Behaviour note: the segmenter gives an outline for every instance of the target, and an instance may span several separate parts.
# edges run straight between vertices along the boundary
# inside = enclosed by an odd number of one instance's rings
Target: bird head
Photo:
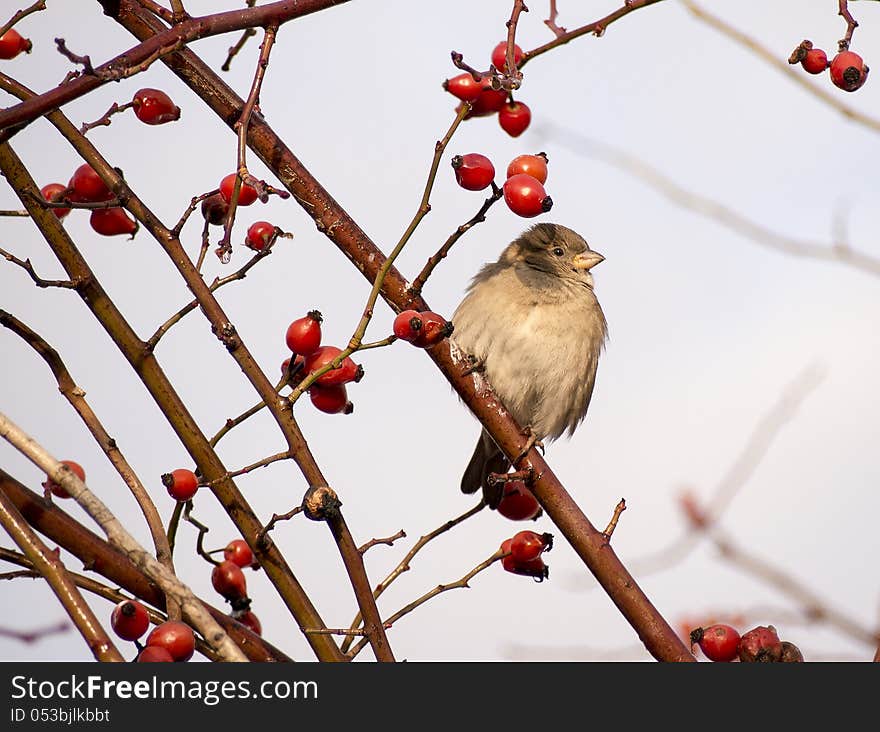
[[[593,288],[593,281],[590,270],[604,260],[604,256],[592,250],[584,239],[573,230],[559,224],[547,223],[540,223],[528,229],[509,246],[501,258],[511,264],[521,263],[536,270],[568,280],[573,280]]]

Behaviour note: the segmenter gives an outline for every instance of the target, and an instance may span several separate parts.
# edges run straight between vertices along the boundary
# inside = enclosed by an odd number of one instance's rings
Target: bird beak
[[[597,252],[593,251],[588,251],[586,252],[577,254],[572,259],[572,265],[575,269],[588,271],[600,263],[605,260],[604,256]]]

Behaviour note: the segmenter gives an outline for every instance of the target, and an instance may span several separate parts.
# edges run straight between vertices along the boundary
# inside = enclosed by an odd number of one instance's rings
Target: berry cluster
[[[532,531],[522,531],[501,543],[501,550],[505,555],[501,560],[503,570],[517,574],[533,577],[540,582],[549,577],[549,569],[544,562],[541,556],[543,552],[548,551],[552,548],[552,535],[546,533],[542,535]]]
[[[465,118],[489,116],[497,113],[499,123],[503,130],[513,137],[519,137],[528,127],[531,120],[531,111],[525,103],[516,101],[503,89],[493,87],[493,80],[496,70],[506,70],[507,66],[506,62],[507,42],[503,41],[496,46],[491,55],[492,65],[488,73],[480,75],[480,80],[475,79],[473,73],[465,72],[443,82],[443,88],[461,101],[471,103],[471,108]],[[519,45],[514,45],[514,63],[519,64],[523,57],[523,52]]]
[[[323,319],[320,311],[314,310],[303,317],[293,321],[286,331],[286,343],[293,355],[282,363],[282,375],[288,377],[298,374],[304,377],[327,367],[342,354],[342,350],[334,346],[321,346],[322,337],[321,326]],[[360,381],[364,374],[363,367],[355,363],[350,357],[346,356],[337,367],[332,367],[320,375],[308,389],[310,400],[316,408],[325,413],[334,414],[338,413],[349,414],[353,412],[353,404],[348,400],[346,384]]]
[[[242,539],[237,539],[229,542],[223,550],[224,560],[213,568],[211,578],[214,589],[230,603],[232,607],[231,617],[243,624],[258,635],[262,635],[262,627],[258,618],[250,609],[251,600],[247,596],[246,579],[242,570],[250,567],[256,570],[259,566],[254,559],[253,553],[248,544]]]
[[[867,79],[869,68],[865,64],[861,56],[845,48],[843,49],[829,62],[826,53],[821,49],[815,48],[810,40],[804,40],[798,45],[789,58],[789,64],[800,64],[808,73],[815,74],[823,73],[826,69],[830,69],[830,77],[833,84],[844,91],[852,92],[861,88]]]
[[[772,625],[756,627],[741,635],[735,628],[726,624],[715,624],[710,626],[697,628],[690,632],[691,643],[699,645],[702,652],[709,660],[717,662],[729,662],[737,660],[744,662],[801,662],[805,659],[796,645],[786,641],[781,641],[776,630]]]
[[[546,154],[542,152],[535,155],[528,154],[518,156],[509,163],[506,172],[506,180],[502,188],[504,199],[511,211],[522,217],[530,218],[549,211],[554,203],[546,193],[543,185],[546,181],[548,173]],[[457,182],[465,190],[480,191],[494,184],[495,169],[491,161],[485,156],[479,153],[470,153],[465,155],[456,155],[451,162]]]
[[[149,628],[150,621],[148,612],[141,603],[135,600],[123,600],[117,604],[111,614],[111,628],[122,639],[136,642],[139,650],[137,662],[184,662],[191,658],[195,649],[195,637],[191,628],[183,622],[170,620],[156,626],[147,637],[145,646],[140,645],[139,640]]]
[[[75,170],[67,185],[53,182],[42,187],[41,194],[45,201],[52,203],[105,203],[114,199],[115,195],[106,185],[97,173],[87,162]],[[92,209],[90,216],[90,224],[93,230],[104,236],[111,236],[123,234],[133,237],[140,227],[137,222],[129,217],[120,206]],[[52,207],[52,211],[59,220],[63,220],[72,210],[68,207]]]
[[[406,341],[419,348],[430,349],[452,334],[454,325],[435,312],[427,311],[404,310],[396,317],[393,324],[393,333],[397,338]]]

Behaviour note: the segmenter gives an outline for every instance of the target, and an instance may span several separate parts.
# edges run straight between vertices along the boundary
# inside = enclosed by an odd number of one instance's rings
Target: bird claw
[[[545,452],[545,450],[543,442],[537,438],[531,427],[532,426],[527,426],[525,432],[527,436],[527,441],[514,461],[514,465],[524,458],[533,447],[536,447],[540,449],[542,456]]]

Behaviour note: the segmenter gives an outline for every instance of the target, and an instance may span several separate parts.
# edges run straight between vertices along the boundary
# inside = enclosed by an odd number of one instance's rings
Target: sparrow
[[[541,223],[530,227],[504,249],[497,261],[484,265],[472,280],[465,295],[452,316],[454,344],[471,358],[517,423],[529,432],[531,444],[557,439],[567,431],[570,437],[586,416],[593,392],[599,357],[607,338],[607,322],[594,291],[592,268],[604,260],[576,231],[555,223]],[[502,497],[503,485],[490,486],[487,479],[490,473],[506,474],[511,463],[484,429],[461,480],[461,491],[469,495],[482,489],[485,502],[494,509]]]

